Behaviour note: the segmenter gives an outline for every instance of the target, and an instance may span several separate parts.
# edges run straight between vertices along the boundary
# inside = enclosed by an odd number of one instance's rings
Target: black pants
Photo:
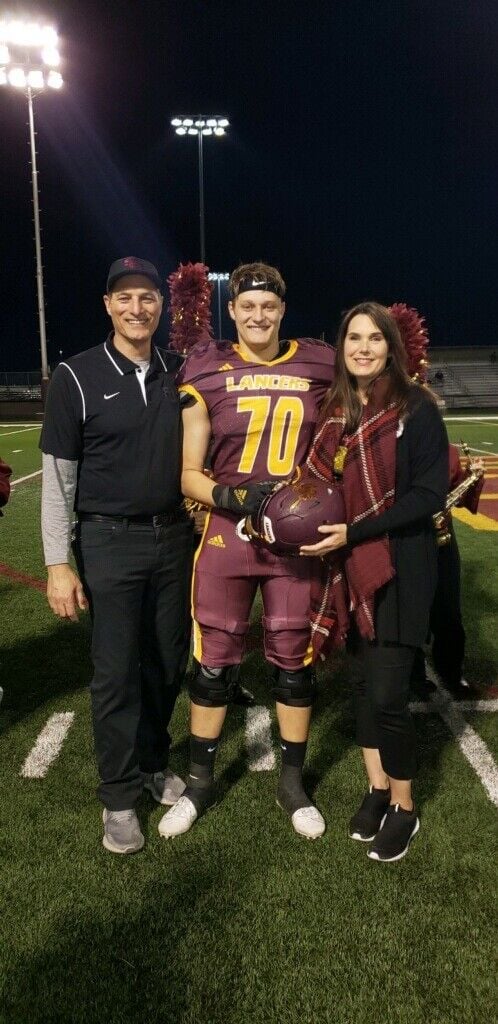
[[[397,644],[384,645],[360,641],[360,657],[364,676],[356,685],[356,738],[359,746],[379,749],[383,770],[393,779],[408,780],[415,776],[417,768],[416,741],[414,727],[408,705],[409,697],[409,684],[416,648]]]
[[[167,765],[170,741],[168,726],[187,663],[190,632],[189,598],[192,557],[192,524],[181,521],[161,528],[146,524],[84,521],[78,524],[74,548],[78,567],[90,605],[93,623],[92,656],[94,666],[91,693],[95,749],[101,783],[98,792],[103,803],[109,810],[121,810],[133,807],[143,788],[143,774],[160,770]]]

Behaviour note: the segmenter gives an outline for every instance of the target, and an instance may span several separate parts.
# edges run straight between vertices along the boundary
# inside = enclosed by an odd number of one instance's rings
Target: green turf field
[[[5,693],[0,710],[1,903],[0,938],[0,1024],[156,1024],[476,1024],[496,1020],[496,842],[497,810],[459,744],[468,740],[478,752],[480,739],[497,759],[496,715],[488,711],[462,713],[454,732],[435,708],[415,716],[423,761],[416,792],[422,825],[408,857],[396,866],[368,861],[364,847],[347,839],[347,821],[362,795],[364,783],[354,742],[346,663],[323,668],[308,755],[308,784],[329,825],[324,838],[312,844],[298,838],[274,801],[276,771],[249,772],[244,711],[231,709],[217,766],[223,801],[185,836],[166,843],[156,832],[162,810],[145,796],[138,810],[148,845],[135,858],[115,858],[102,849],[86,685],[90,674],[88,621],[63,625],[54,619],[39,589],[0,573],[1,626],[0,674]],[[468,638],[467,677],[478,685],[483,698],[497,697],[498,673],[496,535],[456,523],[463,564],[463,599]],[[0,563],[35,581],[44,578],[39,531],[40,475],[16,485],[0,527]],[[21,778],[22,765],[51,714],[72,711],[75,717],[59,756],[42,779]],[[0,455],[13,466],[15,479],[39,470],[38,432],[13,425],[0,428]],[[498,420],[447,424],[450,437],[498,454]],[[259,704],[270,708],[264,663],[257,647],[259,625],[256,617],[243,679],[256,693]],[[188,762],[187,697],[183,693],[174,712],[172,767],[182,774]]]

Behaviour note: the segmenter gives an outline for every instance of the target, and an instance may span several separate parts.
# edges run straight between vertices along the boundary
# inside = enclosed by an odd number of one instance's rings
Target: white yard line
[[[23,482],[39,475],[43,472],[41,469],[23,477],[15,479],[16,480],[11,481],[11,487],[12,487],[19,483]]]
[[[467,416],[464,415],[460,416],[449,416],[443,415],[444,422],[478,422],[476,423],[485,422],[498,423],[498,415],[492,415],[472,416],[473,415]]]
[[[270,771],[275,767],[275,754],[273,748],[271,732],[271,722],[269,710],[263,706],[247,707],[246,718],[245,738],[248,758],[248,769],[253,772]]]
[[[459,704],[452,701],[448,692],[444,688],[434,670],[428,664],[427,669],[427,676],[435,683],[437,690],[430,700],[454,736],[463,754],[478,776],[491,802],[498,808],[498,768],[490,751],[485,743],[477,733],[468,725],[459,709]]]
[[[11,431],[8,431],[4,433],[0,433],[0,440],[5,437],[38,429],[41,429],[41,424],[38,425],[15,430]]]
[[[488,449],[477,448],[469,445],[470,452],[471,451],[476,452],[481,454],[485,454],[485,455],[498,457],[498,453],[493,451],[489,451]]]
[[[20,773],[23,778],[44,778],[50,766],[59,754],[67,734],[74,720],[74,712],[60,712],[52,715],[38,736],[34,746],[25,761]]]

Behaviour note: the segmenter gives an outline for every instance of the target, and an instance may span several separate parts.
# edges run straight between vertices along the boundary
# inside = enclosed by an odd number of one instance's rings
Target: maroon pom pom
[[[212,285],[207,278],[208,267],[201,263],[189,263],[184,265],[180,263],[179,268],[167,278],[170,291],[170,301],[169,310],[171,318],[170,346],[185,355],[197,342],[210,341],[213,337],[210,305]]]
[[[408,366],[408,372],[411,377],[423,383],[426,381],[428,365],[427,360],[427,351],[429,340],[424,318],[420,316],[417,310],[402,303],[395,303],[390,308],[390,312],[397,324],[407,354]]]

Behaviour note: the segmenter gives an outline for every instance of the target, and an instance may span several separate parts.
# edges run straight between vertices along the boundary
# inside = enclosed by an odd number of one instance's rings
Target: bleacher
[[[41,385],[0,385],[0,402],[24,402],[41,401]]]
[[[432,388],[444,401],[447,409],[468,408],[498,408],[498,363],[490,362],[452,362],[440,362],[430,368],[428,381]]]

